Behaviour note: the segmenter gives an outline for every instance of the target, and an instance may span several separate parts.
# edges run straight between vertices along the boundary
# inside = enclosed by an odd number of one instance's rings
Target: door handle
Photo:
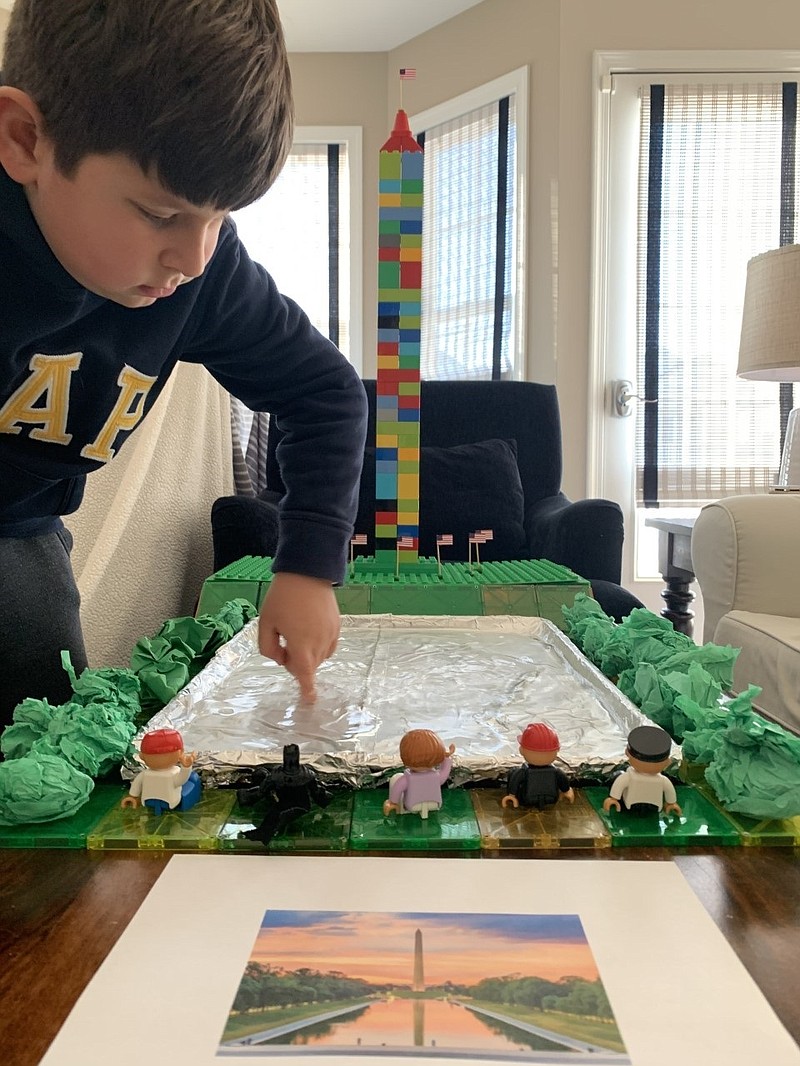
[[[630,380],[624,379],[611,382],[613,413],[619,417],[629,417],[633,414],[632,400],[638,400],[643,403],[657,403],[658,399],[649,399],[633,392],[633,385]]]

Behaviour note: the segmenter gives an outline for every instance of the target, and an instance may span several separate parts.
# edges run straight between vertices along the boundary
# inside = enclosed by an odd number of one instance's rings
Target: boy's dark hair
[[[290,149],[292,130],[291,84],[284,41],[275,0],[16,0],[7,31],[2,70],[3,83],[27,91],[42,112],[46,135],[53,141],[57,168],[69,178],[86,154],[124,153],[172,193],[194,204],[232,210],[252,202],[271,187]]]

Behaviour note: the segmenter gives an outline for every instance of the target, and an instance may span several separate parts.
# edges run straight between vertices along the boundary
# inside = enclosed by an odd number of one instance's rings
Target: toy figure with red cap
[[[129,795],[120,802],[122,807],[138,807],[142,804],[160,815],[166,811],[178,809],[184,812],[196,804],[200,797],[201,785],[199,775],[192,768],[195,756],[184,752],[183,738],[177,730],[166,728],[145,733],[142,738],[140,749],[140,757],[146,768],[137,775],[131,783]]]
[[[512,771],[508,778],[507,791],[501,802],[502,807],[527,807],[541,809],[551,805],[557,801],[561,792],[570,802],[574,802],[574,792],[565,773],[552,765],[559,754],[560,743],[557,733],[546,723],[530,723],[518,738],[520,753],[525,761],[524,765]]]

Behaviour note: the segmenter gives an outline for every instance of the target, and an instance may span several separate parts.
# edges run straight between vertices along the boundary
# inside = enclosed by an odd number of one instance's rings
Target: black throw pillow
[[[439,548],[442,560],[465,561],[469,558],[468,536],[477,530],[492,529],[493,539],[480,546],[480,559],[487,561],[525,558],[524,495],[517,464],[517,449],[515,440],[494,439],[449,447],[422,447],[420,462],[420,556],[436,556],[436,534],[452,534],[453,545]],[[360,497],[355,533],[367,533],[369,555],[374,549],[375,509],[375,448],[367,446],[360,486]]]

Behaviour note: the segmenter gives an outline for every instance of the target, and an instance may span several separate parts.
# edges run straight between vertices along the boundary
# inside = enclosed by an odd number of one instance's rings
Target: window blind
[[[423,283],[422,300],[421,371],[423,378],[456,379],[506,378],[513,376],[514,292],[512,265],[515,261],[515,188],[516,116],[514,94],[424,131]]]
[[[766,491],[772,484],[780,460],[781,426],[791,402],[791,387],[737,380],[736,369],[747,260],[755,255],[797,238],[796,195],[796,90],[787,93],[783,83],[768,84],[654,85],[642,90],[639,168],[637,352],[639,391],[650,400],[637,420],[637,502],[646,506],[697,506],[725,496]]]

